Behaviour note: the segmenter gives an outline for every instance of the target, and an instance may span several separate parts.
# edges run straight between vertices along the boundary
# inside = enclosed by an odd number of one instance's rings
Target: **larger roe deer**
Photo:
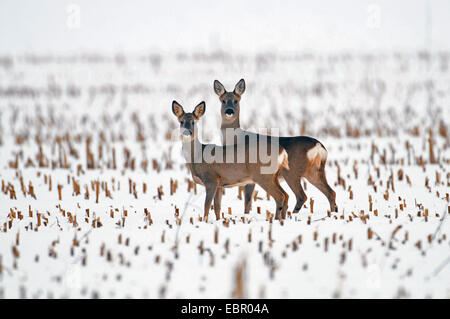
[[[185,113],[182,106],[174,100],[172,106],[172,111],[176,115],[180,125],[180,132],[182,139],[183,154],[194,181],[204,186],[206,190],[206,195],[204,207],[204,219],[207,221],[211,203],[214,197],[214,208],[216,219],[220,219],[220,214],[222,191],[222,187],[229,187],[251,183],[256,183],[262,187],[270,195],[276,200],[276,219],[285,218],[288,199],[288,195],[281,187],[277,178],[281,168],[288,168],[287,154],[285,150],[276,146],[276,153],[273,154],[275,158],[275,169],[270,173],[263,173],[262,167],[268,163],[263,163],[259,155],[260,143],[250,145],[248,140],[245,145],[245,158],[243,162],[227,162],[227,153],[238,154],[238,145],[220,146],[209,144],[202,144],[199,140],[197,134],[197,127],[196,123],[204,113],[206,106],[204,101],[197,105],[192,113]],[[206,148],[213,149],[213,160],[206,161],[204,154]],[[273,138],[269,138],[266,142],[265,146],[269,146],[270,150],[273,143],[277,142]],[[250,152],[258,152],[256,161],[252,161]]]
[[[316,139],[306,136],[297,136],[293,137],[279,137],[280,146],[288,152],[289,168],[282,168],[281,175],[285,180],[296,196],[296,205],[293,213],[298,213],[307,198],[301,184],[301,177],[305,178],[312,184],[318,188],[328,199],[331,211],[337,211],[337,207],[335,201],[336,194],[326,181],[325,168],[327,157],[327,152],[324,146]],[[225,145],[235,144],[237,139],[232,136],[247,135],[255,134],[254,133],[242,130],[240,127],[239,117],[240,109],[240,99],[245,90],[245,82],[242,78],[236,85],[233,92],[227,92],[224,86],[217,80],[214,81],[214,91],[218,95],[221,102],[221,116],[222,120],[221,124],[222,142]],[[249,213],[251,206],[251,198],[256,184],[246,184],[244,189],[245,197],[245,213]],[[231,136],[228,134],[233,131]]]

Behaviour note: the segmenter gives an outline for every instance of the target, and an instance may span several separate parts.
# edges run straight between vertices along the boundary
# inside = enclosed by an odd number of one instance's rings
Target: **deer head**
[[[227,92],[224,86],[217,80],[214,81],[214,92],[218,95],[221,102],[221,115],[223,120],[230,123],[234,121],[239,118],[240,106],[240,101],[241,97],[245,90],[245,82],[242,78],[236,85],[233,92]]]
[[[197,105],[192,113],[185,113],[182,106],[178,102],[174,101],[172,103],[172,111],[178,119],[180,126],[180,134],[183,140],[190,141],[196,138],[197,130],[196,126],[196,122],[200,119],[200,117],[204,115],[206,107],[205,102],[202,102]]]

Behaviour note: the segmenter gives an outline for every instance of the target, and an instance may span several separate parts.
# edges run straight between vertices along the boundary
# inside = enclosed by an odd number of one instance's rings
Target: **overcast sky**
[[[217,1],[213,0],[185,1],[165,0],[161,1],[85,0],[72,1],[58,0],[0,0],[0,53],[28,52],[55,53],[100,50],[107,52],[116,51],[130,51],[187,49],[210,50],[218,47],[235,52],[250,52],[263,49],[281,51],[304,50],[315,50],[330,51],[342,49],[362,50],[421,49],[430,44],[433,50],[450,49],[450,0],[343,0],[286,1],[260,0],[255,1],[231,0]]]

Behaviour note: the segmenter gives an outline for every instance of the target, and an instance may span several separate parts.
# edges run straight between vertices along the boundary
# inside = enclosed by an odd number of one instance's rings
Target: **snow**
[[[3,57],[0,69],[0,177],[2,184],[0,218],[0,296],[36,298],[122,298],[230,298],[236,283],[237,266],[245,259],[244,279],[245,296],[251,298],[395,298],[450,298],[449,141],[448,121],[450,114],[448,53],[434,54],[429,58],[416,52],[368,54],[350,53],[232,54],[221,51],[206,53],[192,51],[167,54],[67,55],[41,57],[28,54]],[[238,188],[227,189],[222,201],[223,220],[215,221],[212,210],[208,224],[198,219],[203,213],[204,188],[197,184],[197,192],[188,191],[189,174],[184,165],[176,120],[171,111],[171,101],[176,99],[189,111],[202,100],[206,101],[206,113],[201,123],[203,141],[220,143],[220,103],[213,90],[213,82],[217,77],[229,91],[242,76],[248,87],[241,100],[241,123],[243,128],[253,130],[263,127],[280,129],[280,135],[310,135],[320,140],[328,150],[327,179],[337,194],[338,213],[328,213],[328,201],[315,187],[305,181],[308,199],[299,214],[289,216],[283,223],[267,220],[266,211],[274,211],[274,202],[257,186],[257,199],[250,214],[243,215],[244,203],[238,196]],[[295,197],[283,181],[282,186],[289,194],[289,212],[295,207]],[[432,132],[434,163],[430,163],[429,128]],[[88,169],[87,140],[89,136],[93,167]],[[39,167],[39,142],[42,147],[43,167]],[[175,192],[171,195],[171,182],[178,183]],[[76,194],[73,180],[80,186],[80,193]],[[36,199],[28,193],[31,182]],[[13,186],[16,198],[12,199],[9,184]],[[96,199],[96,180],[99,188],[98,203]],[[27,194],[22,193],[21,176]],[[160,185],[164,194],[157,198]],[[57,186],[62,185],[60,200]],[[69,216],[76,216],[76,226]],[[42,224],[37,226],[39,212]],[[93,226],[98,217],[101,224]]]

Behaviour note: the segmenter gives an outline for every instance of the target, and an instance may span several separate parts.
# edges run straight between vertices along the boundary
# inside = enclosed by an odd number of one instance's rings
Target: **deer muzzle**
[[[234,116],[235,112],[234,109],[230,108],[227,108],[225,111],[225,116],[230,117]]]

